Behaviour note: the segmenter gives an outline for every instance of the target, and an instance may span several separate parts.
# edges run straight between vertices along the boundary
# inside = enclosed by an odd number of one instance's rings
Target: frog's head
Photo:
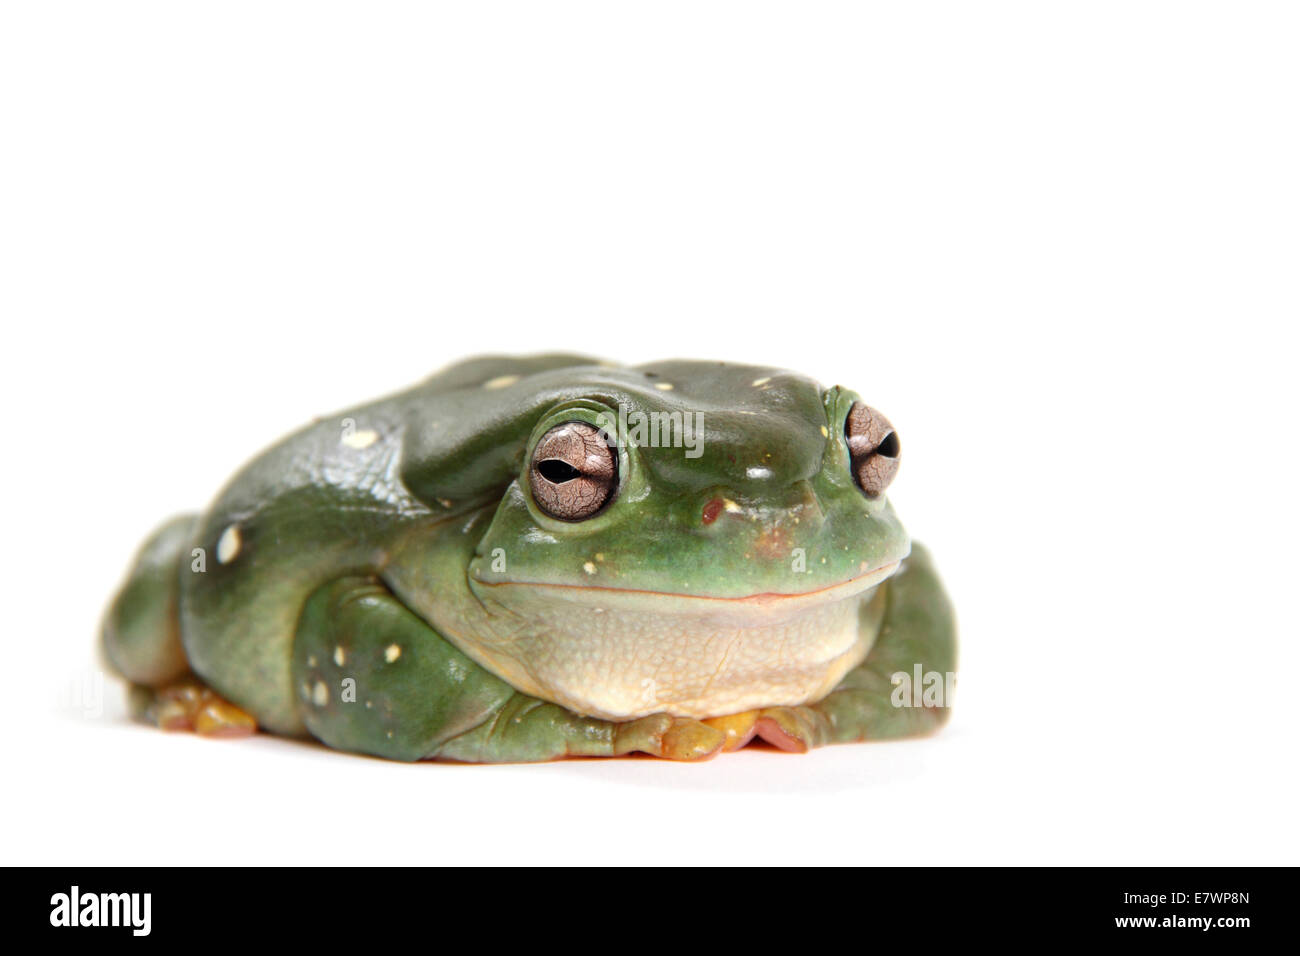
[[[758,706],[799,703],[827,691],[866,654],[872,636],[862,624],[875,587],[895,571],[911,546],[884,493],[898,467],[900,441],[886,418],[845,387],[823,388],[806,377],[771,368],[676,360],[633,368],[580,367],[522,376],[499,395],[525,435],[511,452],[515,470],[467,569],[470,589],[499,623],[491,635],[474,634],[479,657],[518,686],[582,712],[622,718],[663,710],[688,716],[714,716]]]

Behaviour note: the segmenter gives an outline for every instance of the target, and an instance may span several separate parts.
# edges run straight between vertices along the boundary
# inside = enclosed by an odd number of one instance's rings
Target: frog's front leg
[[[795,707],[780,707],[761,711],[751,718],[754,734],[783,749],[798,752],[827,744],[923,735],[939,728],[950,717],[949,676],[956,672],[956,631],[954,613],[926,549],[916,544],[898,572],[882,586],[877,598],[885,601],[876,640],[865,661],[846,676],[829,695],[816,703]],[[926,685],[912,688],[919,670]],[[864,619],[873,613],[869,603],[861,609]]]
[[[293,647],[293,675],[299,710],[310,732],[330,747],[408,761],[433,758],[479,762],[542,761],[568,756],[614,756],[639,751],[676,759],[700,759],[717,753],[725,742],[723,733],[698,721],[655,715],[624,724],[588,718],[521,693],[469,659],[393,596],[383,583],[372,577],[349,577],[319,588],[305,604]]]

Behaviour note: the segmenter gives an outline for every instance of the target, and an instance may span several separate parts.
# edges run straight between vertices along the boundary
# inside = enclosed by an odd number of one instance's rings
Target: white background
[[[24,863],[682,862],[1009,863],[1296,863],[1296,340],[1300,243],[1300,31],[1294,6],[1262,3],[724,4],[293,4],[6,3],[0,16],[0,302],[4,371],[3,860]],[[82,712],[75,688],[94,684],[97,619],[141,540],[168,513],[200,509],[244,460],[308,418],[400,388],[467,354],[573,349],[631,362],[685,356],[779,364],[856,389],[894,420],[907,451],[891,497],[911,532],[931,546],[960,614],[963,662],[954,720],[934,739],[825,749],[800,757],[750,750],[698,766],[637,759],[486,767],[390,764],[267,737],[228,743],[160,733],[125,721],[120,687],[107,683],[103,716]]]

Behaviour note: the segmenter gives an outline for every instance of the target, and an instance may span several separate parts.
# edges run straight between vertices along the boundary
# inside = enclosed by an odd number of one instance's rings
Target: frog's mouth
[[[500,592],[513,588],[522,588],[555,593],[556,598],[572,593],[571,599],[598,604],[645,602],[647,610],[659,600],[665,599],[675,603],[685,613],[714,612],[724,614],[732,612],[744,615],[749,609],[763,613],[796,612],[801,609],[848,598],[874,587],[897,572],[901,562],[894,561],[840,582],[803,592],[760,592],[748,595],[722,597],[669,591],[626,588],[616,586],[519,581],[475,581],[475,587]]]
[[[835,584],[804,592],[718,597],[602,586],[520,582],[475,583],[475,590],[486,604],[500,606],[502,626],[492,639],[477,642],[473,655],[517,688],[583,714],[621,721],[660,712],[687,717],[714,717],[762,707],[798,705],[824,697],[869,651],[882,616],[884,592],[877,587],[900,568],[897,560]]]

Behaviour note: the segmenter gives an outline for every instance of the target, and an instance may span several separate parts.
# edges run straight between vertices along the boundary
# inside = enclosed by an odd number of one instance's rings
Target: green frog
[[[779,369],[710,361],[667,361],[629,367],[572,355],[479,358],[455,364],[405,392],[316,421],[261,454],[233,478],[205,514],[174,517],[147,540],[106,616],[102,641],[108,664],[129,682],[134,713],[163,727],[229,737],[261,730],[391,759],[499,762],[642,753],[680,760],[701,760],[757,740],[793,753],[828,743],[893,738],[931,731],[949,716],[948,697],[910,684],[955,671],[954,615],[927,553],[907,536],[885,494],[899,467],[901,441],[889,421],[852,391]]]

